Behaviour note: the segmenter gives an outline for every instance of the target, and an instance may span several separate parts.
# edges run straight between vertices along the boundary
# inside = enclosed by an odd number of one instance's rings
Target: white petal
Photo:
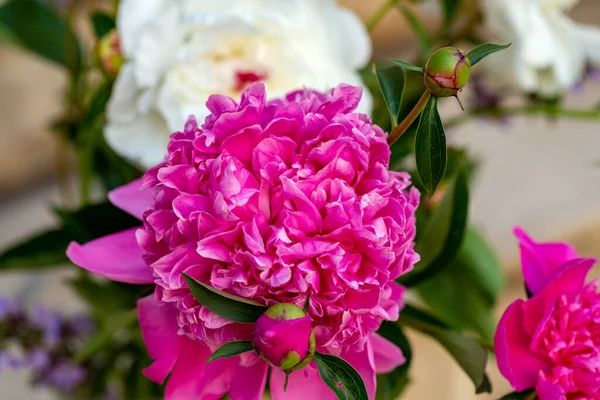
[[[136,164],[145,168],[149,168],[163,161],[166,153],[166,148],[169,137],[169,132],[164,121],[157,113],[152,113],[147,115],[137,115],[135,119],[130,123],[121,123],[109,122],[105,129],[105,137],[107,142],[115,151]]]
[[[136,49],[141,30],[150,22],[160,17],[160,11],[168,3],[175,0],[122,0],[120,3],[117,16],[117,26],[120,36],[121,45],[124,53],[129,57],[133,54]]]
[[[578,37],[583,46],[587,57],[589,61],[597,67],[600,67],[600,29],[596,27],[587,25],[580,24],[576,24],[575,27]]]

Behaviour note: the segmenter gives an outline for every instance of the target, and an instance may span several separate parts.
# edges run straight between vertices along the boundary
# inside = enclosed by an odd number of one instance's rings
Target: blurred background
[[[522,294],[522,284],[517,259],[517,247],[512,235],[512,226],[520,224],[539,240],[569,240],[585,255],[600,257],[600,124],[561,120],[552,123],[539,117],[527,118],[517,117],[504,124],[475,120],[447,132],[451,141],[467,145],[481,161],[481,168],[473,195],[472,218],[494,244],[502,258],[508,278],[506,294],[499,306],[500,311],[511,301]],[[66,77],[61,69],[17,49],[0,44],[0,249],[56,223],[48,205],[70,201],[59,189],[57,170],[71,170],[73,162],[48,127],[50,122],[60,116]],[[427,338],[415,337],[414,381],[404,398],[411,399],[472,399],[472,382],[455,366],[447,354]],[[52,276],[41,273],[26,275],[3,275],[0,279],[0,296],[22,295],[32,302],[41,302],[67,310],[76,310],[80,305],[60,283],[68,277],[51,271]],[[416,41],[400,14],[391,11],[373,33],[375,57],[398,57],[411,54],[416,45]],[[24,376],[3,370],[0,376],[1,398],[7,400],[53,398],[42,391],[31,392]],[[596,0],[583,0],[571,13],[577,21],[600,25],[600,3]],[[574,105],[591,103],[600,88],[599,83],[589,82],[585,87],[569,95],[567,103]],[[341,0],[343,4],[355,10],[364,19],[368,18],[383,1]],[[495,395],[481,398],[497,398],[508,391],[508,385],[500,379],[493,361],[488,369],[494,382]],[[457,114],[461,111],[452,99],[442,102],[442,113]],[[435,24],[436,16],[432,14],[423,16]],[[82,23],[81,30],[85,32],[90,29]]]

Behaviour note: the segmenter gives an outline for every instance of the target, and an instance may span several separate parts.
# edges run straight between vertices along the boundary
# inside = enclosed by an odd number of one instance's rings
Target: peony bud
[[[442,97],[456,96],[459,91],[464,87],[469,79],[471,63],[466,54],[457,48],[453,47],[444,47],[433,53],[429,58],[424,68],[424,81],[425,85],[431,94],[435,96]]]
[[[97,56],[101,69],[111,77],[116,77],[125,61],[121,50],[119,33],[115,30],[114,29],[100,39],[97,45]]]
[[[301,308],[293,304],[287,303],[282,303],[271,307],[257,320],[255,328],[252,334],[252,340],[256,350],[262,358],[274,366],[286,371],[290,371],[302,369],[312,360],[315,353],[316,342],[310,319]]]

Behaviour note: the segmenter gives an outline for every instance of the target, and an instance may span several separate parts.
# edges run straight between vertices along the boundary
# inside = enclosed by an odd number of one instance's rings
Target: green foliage
[[[409,373],[412,360],[412,347],[405,334],[402,327],[398,324],[387,321],[384,321],[377,332],[379,334],[396,345],[402,352],[405,358],[405,363],[398,367],[388,374],[382,375],[378,375],[377,382],[377,391],[376,400],[394,400],[398,398],[410,382],[410,377]]]
[[[467,55],[467,56],[471,62],[471,66],[474,66],[486,57],[494,53],[508,48],[512,44],[504,45],[498,45],[487,43],[478,46],[471,50]]]
[[[212,287],[196,280],[188,275],[184,274],[183,275],[192,293],[198,302],[212,312],[230,321],[242,323],[253,323],[269,308],[257,302],[216,290]]]
[[[534,390],[532,389],[533,390],[529,390],[521,392],[513,392],[506,395],[499,399],[500,400],[533,400],[536,398],[536,394]]]
[[[445,29],[448,30],[454,21],[456,16],[462,0],[441,0],[441,5],[443,12],[443,24]]]
[[[419,41],[421,49],[421,54],[424,55],[429,54],[433,45],[433,41],[427,29],[420,19],[415,14],[412,9],[407,6],[403,3],[398,3],[398,7],[409,24],[411,28],[416,35]]]
[[[417,169],[421,181],[431,196],[435,193],[437,186],[444,176],[446,168],[446,138],[443,125],[437,107],[437,97],[431,96],[427,104],[421,114],[415,140],[415,154]]]
[[[90,16],[95,35],[97,39],[100,39],[111,31],[116,28],[115,20],[113,16],[102,12],[95,12]]]
[[[389,113],[391,122],[394,128],[399,122],[402,98],[405,82],[405,75],[404,71],[401,67],[395,66],[385,68],[375,65],[375,72],[381,92]]]
[[[215,351],[207,361],[208,363],[217,359],[233,357],[246,352],[253,350],[253,346],[252,342],[248,341],[231,341],[222,346]]]
[[[401,279],[401,283],[408,287],[414,286],[436,275],[449,265],[456,255],[461,245],[467,225],[469,197],[469,193],[465,169],[460,168],[451,182],[443,199],[426,223],[423,229],[423,233],[419,235],[415,249],[422,257],[415,270]]]
[[[488,354],[487,350],[478,342],[451,329],[444,322],[425,312],[408,305],[402,311],[399,322],[405,325],[429,336],[445,348],[461,368],[469,377],[475,385],[476,393],[491,392],[491,385],[489,379],[484,372],[487,364]]]
[[[10,0],[0,7],[0,25],[12,35],[25,48],[46,59],[64,66],[74,74],[78,74],[81,69],[82,62],[81,47],[78,39],[64,19],[60,17],[52,7],[36,0]]]
[[[25,270],[35,270],[44,268],[48,266],[60,266],[69,262],[64,251],[72,239],[71,235],[63,230],[51,230],[46,232],[36,235],[4,251],[0,256],[0,271]]]
[[[401,67],[407,70],[412,71],[419,72],[423,73],[423,67],[419,67],[407,62],[401,60],[393,59],[387,59],[388,61]]]
[[[316,353],[314,360],[317,365],[320,375],[324,383],[333,390],[339,400],[368,400],[368,396],[365,385],[360,374],[348,363],[344,360],[338,357],[326,354]]]

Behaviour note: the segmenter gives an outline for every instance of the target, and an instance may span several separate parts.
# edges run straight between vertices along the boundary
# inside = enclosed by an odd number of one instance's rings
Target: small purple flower
[[[35,348],[37,349],[30,350],[25,357],[25,361],[26,365],[30,368],[39,370],[47,368],[50,364],[50,356],[47,350],[40,348]]]
[[[68,392],[72,390],[83,382],[86,376],[86,372],[84,368],[80,366],[71,364],[67,362],[64,362],[52,367],[48,374],[45,376],[44,383],[54,387],[63,392]]]
[[[1,372],[6,368],[13,370],[13,371],[18,369],[22,366],[22,362],[17,358],[12,355],[6,350],[0,350],[0,372]]]
[[[0,297],[0,320],[19,315],[22,311],[22,306],[20,302]]]
[[[46,345],[50,346],[54,346],[60,342],[63,323],[61,315],[58,312],[49,310],[42,306],[36,307],[36,309],[30,321],[34,325],[38,326],[43,331],[43,339]]]
[[[74,335],[79,336],[87,336],[91,334],[95,331],[95,325],[91,319],[87,315],[83,314],[77,314],[72,317],[70,323],[70,327]]]

